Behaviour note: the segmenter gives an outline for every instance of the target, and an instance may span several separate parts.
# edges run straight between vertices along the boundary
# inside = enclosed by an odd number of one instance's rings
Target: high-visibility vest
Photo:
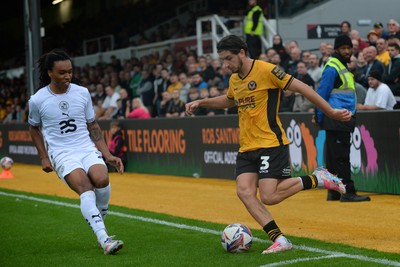
[[[349,93],[355,93],[355,89],[354,76],[337,58],[333,57],[329,59],[324,68],[324,70],[326,66],[330,66],[336,69],[342,82],[342,85],[338,88],[334,88],[331,93],[331,94],[338,93],[336,92],[344,93],[347,91],[351,92]],[[337,90],[341,90],[342,91],[337,91]]]
[[[247,13],[245,24],[245,29],[244,27],[245,34],[250,34],[252,33],[256,35],[262,35],[263,33],[263,28],[262,24],[263,12],[260,6],[256,5]],[[256,29],[253,31],[252,32],[253,24],[253,13],[257,11],[260,11],[261,13]]]
[[[355,114],[356,110],[356,95],[354,77],[352,73],[346,68],[340,60],[332,56],[325,65],[324,70],[328,66],[335,68],[343,84],[338,88],[333,88],[330,94],[330,97],[328,102],[332,107],[337,108],[345,108],[349,110]],[[345,95],[346,102],[340,100]]]

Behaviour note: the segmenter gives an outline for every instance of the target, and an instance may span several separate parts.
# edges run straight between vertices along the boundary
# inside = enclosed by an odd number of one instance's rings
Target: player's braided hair
[[[228,35],[223,38],[219,41],[217,45],[217,49],[218,53],[222,52],[223,51],[229,51],[234,54],[238,54],[242,48],[246,53],[248,49],[247,45],[241,38],[235,35]]]
[[[60,49],[53,49],[53,50],[49,52],[42,55],[38,61],[39,75],[39,88],[41,88],[50,84],[51,80],[49,76],[48,75],[48,71],[53,69],[54,65],[55,62],[59,61],[70,60],[72,63],[71,59],[66,52]]]

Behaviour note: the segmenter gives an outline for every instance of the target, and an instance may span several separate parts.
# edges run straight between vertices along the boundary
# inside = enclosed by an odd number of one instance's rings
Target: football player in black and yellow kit
[[[310,175],[292,178],[289,159],[288,140],[278,115],[281,94],[285,90],[301,93],[328,116],[341,121],[349,121],[352,113],[344,109],[340,110],[334,109],[310,87],[286,73],[274,65],[263,61],[251,59],[247,55],[247,44],[239,37],[232,34],[223,38],[217,46],[219,56],[223,63],[223,67],[232,71],[227,95],[194,101],[186,104],[186,112],[189,116],[199,108],[226,108],[237,106],[238,111],[240,134],[240,146],[236,164],[236,172],[237,194],[251,215],[261,226],[274,243],[262,253],[264,254],[290,250],[292,246],[291,242],[284,236],[265,205],[275,205],[302,190],[314,188],[326,188],[345,193],[345,188],[340,180],[323,168],[318,168]],[[260,198],[257,197],[257,187],[259,191]]]

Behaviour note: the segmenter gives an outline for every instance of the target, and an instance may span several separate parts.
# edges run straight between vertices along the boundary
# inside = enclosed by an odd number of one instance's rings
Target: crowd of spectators
[[[214,58],[209,54],[197,55],[195,51],[182,50],[178,51],[164,50],[162,54],[155,52],[140,58],[134,58],[121,60],[112,55],[111,63],[98,62],[95,66],[86,65],[74,68],[74,79],[90,91],[97,118],[101,120],[133,118],[176,117],[184,116],[185,103],[200,98],[214,97],[226,93],[231,73],[226,68],[222,68],[220,60]],[[348,68],[355,76],[358,104],[364,104],[368,87],[368,77],[370,71],[378,71],[382,83],[386,84],[395,96],[400,97],[400,35],[398,22],[390,19],[385,30],[382,23],[376,23],[365,40],[359,36],[357,31],[351,28],[350,23],[342,23],[343,27],[342,34],[347,34],[352,38],[354,54]],[[280,66],[283,70],[317,90],[325,62],[334,51],[331,43],[321,43],[319,53],[303,50],[295,40],[284,43],[280,36],[276,35],[273,39],[273,46],[259,56],[259,60],[264,60]],[[27,120],[28,106],[27,86],[24,75],[19,78],[11,79],[4,78],[0,80],[0,122],[5,123],[23,122]],[[313,112],[313,105],[300,95],[282,93],[280,112]],[[219,110],[199,109],[194,116],[211,116],[223,114],[237,114],[237,108],[226,110]],[[376,38],[369,38],[376,34]]]
[[[375,94],[374,104],[377,104],[370,109],[381,109],[388,110],[400,108],[400,29],[398,21],[391,19],[387,23],[387,28],[380,22],[374,23],[373,28],[368,33],[365,39],[361,37],[356,29],[352,29],[351,24],[347,21],[340,22],[341,30],[340,34],[348,35],[352,39],[353,47],[353,55],[348,65],[348,69],[354,74],[357,99],[358,109],[366,109],[364,105],[371,106],[371,99],[370,95]],[[284,46],[280,37],[276,35],[273,40],[275,45],[265,54],[260,55],[260,59],[268,61],[278,65],[288,73],[307,84],[315,90],[319,89],[318,88],[324,66],[328,59],[334,52],[332,43],[320,42],[319,53],[320,54],[301,49],[296,41],[291,41]],[[283,112],[313,112],[313,105],[301,95],[293,94],[289,92],[282,93],[280,111]],[[379,83],[371,82],[371,78],[378,79]],[[379,89],[387,86],[391,89],[389,90]],[[392,101],[395,97],[397,103]]]

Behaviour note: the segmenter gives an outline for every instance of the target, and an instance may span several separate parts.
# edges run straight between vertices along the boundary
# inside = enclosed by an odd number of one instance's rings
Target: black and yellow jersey
[[[229,89],[226,97],[234,100],[238,108],[240,135],[240,145],[239,152],[252,151],[261,148],[275,147],[288,144],[289,142],[287,138],[278,114],[282,90],[286,90],[290,85],[293,79],[291,75],[285,73],[278,67],[272,64],[258,60],[254,60],[250,71],[247,76],[242,78],[236,73],[232,74],[229,83]]]

